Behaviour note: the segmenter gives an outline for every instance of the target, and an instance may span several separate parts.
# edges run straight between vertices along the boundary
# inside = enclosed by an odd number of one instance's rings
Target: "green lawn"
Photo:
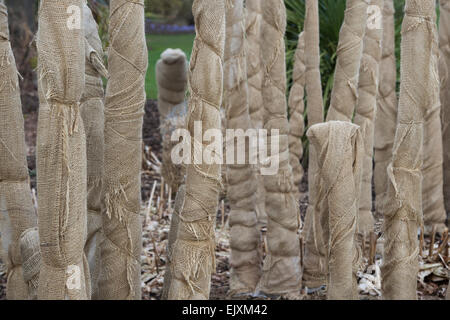
[[[149,67],[147,72],[145,85],[147,97],[149,99],[157,99],[157,88],[155,76],[155,65],[157,61],[160,57],[161,53],[168,48],[178,48],[184,51],[189,59],[192,50],[193,42],[195,34],[182,34],[178,35],[147,35],[147,44],[149,52]]]

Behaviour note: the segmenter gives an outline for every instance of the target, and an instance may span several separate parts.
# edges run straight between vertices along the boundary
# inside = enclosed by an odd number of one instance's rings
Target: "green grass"
[[[146,77],[145,87],[148,100],[149,99],[157,99],[157,88],[155,74],[155,66],[157,61],[160,57],[161,53],[168,48],[178,48],[184,51],[189,59],[191,54],[195,34],[182,34],[178,35],[147,35],[147,44],[149,52],[149,65]]]

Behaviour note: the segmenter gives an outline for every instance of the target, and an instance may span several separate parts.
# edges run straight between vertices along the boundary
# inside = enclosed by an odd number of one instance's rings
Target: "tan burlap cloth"
[[[298,192],[298,186],[299,186],[304,173],[303,167],[300,162],[303,155],[302,137],[304,132],[304,119],[303,115],[304,111],[305,73],[306,69],[305,62],[305,45],[304,34],[303,32],[299,34],[297,48],[294,57],[294,67],[292,75],[293,83],[290,90],[288,102],[290,119],[289,117],[289,162],[292,168],[294,182],[297,187],[295,191]]]
[[[343,24],[340,30],[337,52],[337,59],[330,105],[327,116],[327,121],[334,120],[342,120],[352,122],[357,100],[357,90],[361,57],[363,48],[363,39],[367,22],[367,0],[347,0]],[[305,221],[306,239],[304,270],[305,285],[309,287],[317,287],[325,283],[326,265],[324,261],[325,257],[324,244],[322,237],[321,213],[314,211],[316,203],[316,194],[320,186],[315,184],[315,177],[318,169],[315,167],[317,162],[313,149],[309,154],[310,159],[308,175],[309,185],[309,203]],[[320,75],[318,65],[319,58],[318,47],[318,35],[314,36],[318,29],[318,23],[305,24],[307,59],[307,76],[306,81],[308,124],[310,126],[323,121],[323,101],[319,97],[318,92],[320,85]],[[312,1],[307,4],[307,9],[316,16],[317,4]],[[310,111],[310,95],[314,96],[313,104]],[[309,25],[311,25],[312,31],[308,36]],[[311,49],[309,43],[315,44]],[[308,37],[315,37],[309,41]],[[308,76],[311,71],[312,75]]]
[[[345,300],[358,298],[356,273],[359,267],[361,254],[356,243],[356,235],[358,220],[359,197],[362,173],[363,155],[363,140],[358,126],[345,121],[330,121],[330,122],[314,125],[308,130],[307,135],[311,142],[312,146],[316,150],[319,170],[317,182],[320,186],[318,191],[315,212],[320,212],[323,231],[323,238],[327,251],[328,274],[327,281],[327,298],[331,300],[341,299]]]
[[[317,171],[317,165],[316,154],[314,148],[309,148],[308,167],[308,191],[309,201],[303,231],[303,236],[306,241],[303,274],[303,278],[305,286],[310,287],[318,287],[326,282],[325,246],[322,240],[322,228],[319,214],[315,214],[314,210],[318,185],[315,182]],[[306,14],[304,28],[305,32],[306,76],[306,87],[308,124],[310,128],[313,125],[324,121],[324,116],[322,92],[320,69],[319,25],[318,0],[306,0]]]
[[[435,0],[407,0],[402,28],[401,61],[401,81],[397,128],[394,141],[392,162],[388,165],[388,198],[384,210],[384,233],[385,237],[382,273],[382,287],[384,299],[416,299],[418,265],[418,229],[422,222],[422,175],[421,170],[423,162],[424,138],[424,122],[429,114],[439,107],[439,88],[436,21]]]
[[[163,139],[162,144],[163,149],[162,160],[161,174],[165,181],[171,188],[172,192],[176,192],[184,179],[185,169],[183,165],[173,164],[171,157],[171,153],[174,146],[179,141],[171,141],[171,136],[175,129],[184,127],[186,113],[186,109],[184,101],[187,83],[187,63],[185,53],[179,49],[167,49],[162,54],[156,65],[156,76],[158,88],[158,107],[160,118],[160,131]]]
[[[39,15],[39,27],[36,39],[38,58],[39,97],[40,101],[37,137],[37,165],[38,221],[42,265],[39,278],[38,299],[90,299],[89,269],[83,249],[87,234],[86,213],[86,141],[84,128],[79,109],[81,96],[84,88],[85,58],[85,48],[82,18],[82,0],[45,0],[40,2]],[[79,8],[79,15],[74,17],[75,23],[71,25],[68,21],[67,7],[74,6]],[[75,22],[81,18],[80,25]]]
[[[172,277],[168,295],[168,299],[209,299],[211,275],[215,268],[215,258],[214,221],[216,216],[220,187],[221,165],[215,163],[209,164],[205,161],[201,161],[202,152],[208,142],[199,141],[194,135],[194,127],[198,121],[202,124],[203,133],[209,129],[221,129],[221,122],[220,109],[222,101],[223,81],[223,62],[225,39],[225,0],[194,0],[192,11],[195,19],[196,33],[188,74],[190,95],[188,115],[186,121],[186,128],[190,131],[191,138],[192,164],[187,165],[186,185],[185,198],[179,217],[177,238],[171,252],[171,271]]]
[[[252,126],[252,128],[259,129],[263,128],[263,114],[264,110],[262,96],[262,90],[263,72],[261,62],[261,23],[262,19],[261,0],[245,0],[246,11],[245,23],[246,25],[246,35],[244,40],[246,48],[248,93],[249,99],[249,110]],[[258,160],[257,164],[254,168],[256,172],[257,185],[256,198],[256,209],[259,223],[262,225],[267,225],[267,215],[265,211],[265,190],[263,178],[259,170],[260,164]]]
[[[140,215],[141,205],[141,187],[140,178],[142,143],[142,129],[145,99],[144,81],[148,63],[148,54],[145,37],[144,22],[144,0],[110,0],[110,11],[108,65],[109,78],[106,90],[105,107],[105,132],[103,195],[104,204],[102,211],[104,240],[101,245],[101,269],[99,277],[99,299],[141,299],[141,284],[140,277],[141,263],[140,259],[142,230]]]
[[[387,167],[392,158],[392,150],[396,127],[398,101],[396,91],[396,81],[397,77],[395,49],[395,36],[394,5],[393,0],[385,0],[383,11],[383,23],[382,55],[379,67],[379,83],[377,101],[377,109],[375,118],[374,149],[374,171],[373,171],[376,202],[375,208],[377,216],[381,217],[383,214],[382,209],[386,201],[388,181],[387,171]]]
[[[168,237],[167,254],[168,263],[165,270],[163,288],[161,300],[168,300],[168,294],[170,286],[172,279],[171,269],[172,259],[172,254],[173,246],[177,238],[179,221],[180,221],[179,216],[184,203],[185,195],[185,185],[183,184],[179,186],[178,191],[176,195],[173,214],[171,216],[171,221],[169,233]]]
[[[382,40],[383,30],[375,25],[376,21],[371,21],[366,30],[363,43],[363,51],[359,73],[358,96],[355,111],[354,121],[360,128],[364,143],[364,154],[359,213],[359,233],[367,235],[374,229],[374,220],[372,212],[372,186],[374,134],[374,123],[376,111],[379,77],[379,65],[382,53]],[[381,9],[384,7],[384,0],[371,0],[371,4]]]
[[[104,93],[102,80],[102,76],[107,77],[107,71],[103,65],[103,54],[102,44],[98,32],[98,28],[91,11],[89,7],[85,4],[83,8],[85,44],[85,85],[83,94],[81,100],[80,110],[86,134],[87,178],[87,227],[88,229],[87,238],[84,250],[88,260],[91,277],[92,299],[98,298],[98,278],[100,270],[100,244],[103,240],[102,228],[101,203],[101,196],[103,177],[104,137]]]
[[[267,238],[268,252],[264,262],[263,273],[258,289],[262,292],[270,294],[281,294],[299,291],[301,287],[301,275],[299,237],[297,233],[299,226],[299,211],[294,195],[295,186],[293,180],[292,169],[289,163],[289,151],[288,144],[289,126],[287,118],[286,91],[285,50],[284,36],[286,25],[286,12],[283,0],[268,0],[262,3],[263,18],[262,23],[262,48],[261,53],[264,78],[262,90],[264,109],[264,129],[268,130],[267,147],[270,157],[269,161],[276,161],[280,164],[275,174],[264,175],[264,182],[266,194],[265,207],[268,218],[267,229]],[[272,150],[272,139],[279,144],[279,148]]]
[[[249,148],[255,155],[256,146],[252,146],[243,139],[236,139],[232,137],[226,137],[227,151],[234,146],[235,153],[239,153],[247,159],[243,164],[227,162],[227,195],[231,209],[229,221],[230,231],[231,264],[230,279],[230,295],[253,292],[257,285],[261,275],[262,255],[260,251],[261,234],[259,229],[257,216],[255,208],[257,187],[256,173],[249,162]],[[244,44],[244,19],[243,0],[231,0],[226,9],[226,38],[224,56],[224,90],[223,105],[225,109],[227,120],[227,129],[237,130],[241,128],[244,132],[252,127],[249,111],[249,94],[247,80],[247,62]]]
[[[28,299],[27,280],[22,277],[22,265],[29,262],[23,260],[20,253],[20,236],[24,231],[37,225],[37,221],[29,185],[29,181],[24,130],[24,122],[20,97],[19,78],[14,57],[9,40],[8,20],[7,9],[3,2],[0,2],[0,222],[2,259],[7,269],[6,297],[10,300],[15,299]]]
[[[441,82],[440,94],[441,104],[441,117],[443,144],[443,170],[444,184],[443,188],[444,192],[445,208],[447,212],[450,211],[450,0],[440,0],[440,7],[439,37],[440,55],[440,69],[439,67]]]

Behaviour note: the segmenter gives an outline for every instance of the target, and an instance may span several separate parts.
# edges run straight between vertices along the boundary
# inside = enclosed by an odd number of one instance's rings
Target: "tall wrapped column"
[[[251,120],[252,128],[259,129],[263,128],[263,111],[262,90],[263,72],[261,64],[261,23],[262,17],[261,6],[262,0],[245,0],[246,10],[246,15],[245,19],[246,27],[246,36],[244,40],[246,47],[247,69],[248,90],[249,102],[249,111]],[[267,225],[267,215],[265,211],[265,193],[264,182],[259,170],[259,163],[255,167],[257,183],[256,200],[256,208],[259,222],[263,225]]]
[[[231,264],[230,293],[234,295],[244,293],[252,293],[256,287],[261,275],[261,267],[262,257],[259,249],[261,238],[255,206],[257,187],[256,174],[247,160],[242,164],[231,164],[227,162],[227,179],[228,183],[227,194],[231,208],[229,221],[230,231]],[[227,129],[231,129],[236,133],[241,128],[244,132],[252,127],[249,112],[249,102],[247,78],[247,64],[244,45],[244,19],[243,0],[232,0],[231,5],[226,7],[226,37],[224,57],[224,94],[223,103],[227,118]],[[227,150],[234,145],[237,152],[245,153],[245,159],[249,159],[249,150],[253,146],[246,144],[242,145],[238,142],[235,146],[235,139],[233,135],[230,140],[226,140]]]
[[[369,24],[366,29],[363,46],[363,53],[359,73],[358,96],[355,112],[354,123],[360,126],[362,135],[364,142],[364,154],[360,200],[359,217],[359,233],[368,235],[374,228],[374,220],[372,212],[372,187],[374,132],[374,124],[377,100],[379,77],[379,63],[381,59],[382,49],[382,37],[383,31],[381,27],[374,24]],[[381,9],[383,8],[384,0],[371,0],[371,4]]]
[[[141,299],[140,263],[142,230],[140,215],[141,205],[140,193],[141,189],[140,176],[141,164],[142,132],[145,98],[145,78],[148,62],[148,55],[145,37],[144,22],[144,0],[110,0],[110,12],[108,64],[109,79],[106,90],[105,107],[105,138],[103,191],[104,211],[102,216],[104,239],[101,245],[101,269],[99,277],[99,299]]]
[[[185,100],[185,94],[187,83],[187,66],[186,55],[181,49],[168,49],[164,50],[156,65],[156,77],[158,88],[158,109],[160,117],[160,130],[162,138],[162,145],[163,149],[162,160],[161,175],[170,187],[173,192],[177,191],[179,186],[183,183],[185,170],[183,165],[173,164],[171,157],[171,153],[172,149],[177,142],[171,141],[171,136],[174,130],[183,127],[186,113]]]
[[[39,94],[40,103],[37,136],[37,177],[39,234],[42,263],[39,279],[38,299],[90,299],[90,291],[89,270],[84,252],[87,229],[86,220],[86,141],[84,128],[80,113],[80,101],[84,86],[85,58],[85,48],[83,27],[82,0],[44,0],[40,2],[39,17],[39,27],[37,35]],[[73,15],[68,14],[70,8]]]
[[[98,278],[100,270],[100,244],[102,240],[102,234],[101,197],[103,177],[104,137],[104,94],[102,76],[107,77],[107,72],[103,64],[103,53],[102,44],[98,32],[98,28],[91,11],[89,7],[85,4],[83,7],[85,46],[85,85],[83,94],[81,100],[80,110],[86,134],[87,160],[87,238],[85,248],[85,253],[88,259],[91,277],[92,298],[96,300],[98,293]]]
[[[326,279],[325,245],[322,238],[322,228],[320,220],[320,212],[315,213],[316,195],[320,186],[315,182],[318,171],[315,149],[310,147],[308,161],[308,193],[309,197],[308,204],[303,231],[306,242],[303,275],[304,285],[311,288],[316,288],[325,283]],[[305,37],[306,71],[306,81],[307,107],[308,123],[309,127],[324,121],[324,114],[320,68],[320,46],[319,21],[318,0],[306,0],[306,14],[304,26]]]
[[[267,144],[267,149],[270,154],[271,161],[275,161],[279,165],[276,171],[264,176],[264,182],[266,194],[265,208],[268,217],[267,234],[268,253],[265,259],[263,269],[263,275],[258,286],[259,291],[269,294],[285,294],[298,291],[301,287],[301,276],[299,238],[297,232],[299,225],[299,213],[294,194],[294,187],[292,169],[289,163],[289,151],[288,144],[289,126],[287,118],[287,110],[285,94],[286,90],[285,49],[284,36],[286,25],[286,12],[283,0],[266,0],[262,5],[263,12],[261,53],[264,78],[262,90],[264,107],[264,129],[268,131]],[[278,144],[279,148],[272,148],[273,141]]]
[[[8,300],[19,299],[28,299],[28,290],[26,281],[23,277],[22,264],[27,262],[22,260],[20,249],[20,236],[24,231],[37,225],[36,213],[33,206],[29,181],[24,130],[24,124],[20,94],[18,74],[9,38],[7,7],[0,0],[0,224],[3,260],[7,268],[7,279],[6,296]]]
[[[320,211],[323,230],[323,236],[327,250],[328,273],[327,282],[327,299],[332,300],[345,300],[358,298],[356,274],[361,256],[356,246],[355,236],[358,222],[359,198],[362,172],[363,150],[363,140],[358,126],[348,122],[332,121],[327,123],[317,124],[309,129],[307,134],[317,155],[318,166],[321,168],[320,173],[316,182],[321,184],[322,188],[317,195],[319,200],[316,204],[316,212]]]
[[[192,52],[188,76],[189,80],[190,98],[186,127],[190,133],[191,141],[190,147],[192,163],[187,165],[186,185],[184,202],[179,217],[177,237],[172,249],[171,273],[172,277],[168,294],[168,298],[172,300],[199,299],[209,299],[211,275],[215,268],[214,220],[216,216],[220,187],[221,165],[215,162],[209,163],[201,160],[203,150],[207,144],[194,135],[194,127],[200,125],[202,129],[201,134],[210,129],[216,129],[221,130],[221,122],[220,107],[222,102],[223,80],[223,68],[222,63],[224,55],[225,37],[225,0],[195,0],[192,9],[195,21],[196,35]],[[219,144],[219,149],[223,146]]]
[[[303,116],[304,110],[304,98],[305,76],[306,67],[304,59],[305,51],[304,33],[303,32],[299,35],[297,48],[295,52],[293,75],[292,73],[293,83],[290,90],[288,103],[290,116],[289,121],[289,140],[290,164],[292,168],[294,178],[294,182],[297,187],[299,186],[304,173],[303,167],[301,165],[300,161],[303,155],[302,137],[304,132],[304,120]]]
[[[382,54],[379,66],[379,83],[377,101],[377,109],[375,118],[374,149],[374,183],[376,199],[376,204],[375,209],[378,216],[382,216],[382,209],[386,201],[388,181],[387,171],[387,167],[392,157],[392,150],[396,128],[397,116],[397,104],[396,83],[397,75],[395,51],[395,36],[394,5],[393,0],[385,0],[383,11],[383,27]]]
[[[327,116],[327,121],[334,120],[339,120],[352,122],[354,112],[357,100],[357,92],[360,66],[363,48],[363,39],[365,32],[367,21],[367,14],[368,0],[347,0],[344,21],[339,34],[339,41],[337,51],[337,57],[333,88],[331,95],[331,101]]]
[[[382,272],[382,286],[384,299],[416,299],[419,248],[417,235],[419,227],[422,223],[422,176],[424,129],[426,116],[439,105],[439,84],[437,64],[437,43],[435,0],[407,0],[402,28],[401,61],[401,81],[397,128],[394,141],[392,162],[388,166],[389,183],[388,188],[388,200],[384,209],[384,229],[385,239]]]
[[[441,111],[443,151],[443,162],[444,184],[443,188],[444,192],[445,209],[450,212],[450,75],[450,0],[440,0],[440,16],[439,33],[440,59],[441,65],[440,69],[441,87],[440,95],[441,103]]]

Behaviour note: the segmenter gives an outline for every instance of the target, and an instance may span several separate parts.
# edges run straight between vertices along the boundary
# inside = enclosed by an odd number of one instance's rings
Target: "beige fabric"
[[[445,208],[447,212],[450,211],[450,125],[450,76],[449,78],[450,70],[450,0],[440,0],[440,18],[439,31],[440,61],[440,70],[441,86],[440,97],[442,105],[441,110],[442,131],[443,141],[443,170],[444,184],[443,188],[444,192]]]
[[[187,82],[187,75],[186,56],[182,50],[178,49],[167,49],[162,54],[156,65],[156,76],[158,88],[158,107],[160,118],[160,129],[163,141],[162,142],[163,149],[161,174],[174,193],[183,182],[185,169],[184,166],[173,164],[171,157],[171,153],[172,149],[177,142],[171,142],[171,135],[173,131],[184,126],[186,110],[184,102]]]
[[[26,149],[24,131],[24,123],[20,95],[18,73],[9,40],[8,19],[6,6],[0,2],[0,225],[2,248],[2,259],[7,269],[7,282],[6,295],[7,299],[26,299],[28,295],[26,283],[22,276],[22,259],[20,253],[20,236],[23,231],[37,225],[36,216],[32,201],[31,191],[29,185],[28,168],[26,158]]]
[[[425,114],[424,119],[423,161],[422,172],[423,177],[422,186],[422,202],[425,233],[431,233],[433,226],[436,225],[438,233],[442,233],[446,226],[445,224],[447,216],[444,205],[443,182],[443,149],[442,138],[441,115],[440,89],[433,87],[433,91],[428,93],[430,97],[428,101],[432,103]],[[433,63],[435,58],[439,61],[440,52],[437,46],[434,52]],[[439,68],[436,64],[434,72],[439,73]],[[434,36],[438,37],[437,30],[433,30],[436,34]],[[450,7],[447,3],[447,8]]]
[[[261,0],[245,0],[246,14],[245,20],[246,26],[246,36],[244,40],[246,48],[249,106],[249,110],[252,126],[252,128],[259,129],[263,126],[263,109],[262,90],[263,72],[261,64],[261,23],[262,17],[261,4]],[[259,165],[255,165],[257,183],[256,200],[256,209],[260,225],[267,225],[267,215],[265,211],[265,194],[264,181],[259,169]]]
[[[39,282],[39,274],[41,266],[41,258],[39,240],[39,234],[37,228],[29,228],[23,232],[20,238],[20,250],[23,263],[23,275],[24,279],[28,286],[28,299],[33,300],[37,300],[37,290]]]
[[[374,230],[374,220],[372,212],[372,179],[374,132],[374,118],[375,118],[379,78],[379,64],[381,59],[382,49],[382,40],[383,30],[375,27],[367,27],[366,30],[363,43],[363,51],[359,73],[358,96],[355,112],[354,123],[360,126],[364,144],[364,154],[359,213],[359,232],[368,236],[370,232]],[[384,0],[371,0],[371,4],[380,8],[384,8]]]
[[[334,120],[352,121],[357,99],[357,91],[361,58],[363,47],[363,39],[365,32],[367,21],[367,14],[368,0],[347,0],[344,21],[339,34],[339,41],[337,51],[337,59],[330,105],[327,116],[327,121]]]
[[[74,28],[69,31],[66,11],[68,6],[77,6],[82,9],[83,0],[45,0],[40,2],[37,41],[39,92],[40,101],[37,140],[37,160],[38,222],[42,264],[39,278],[38,299],[90,299],[89,271],[83,249],[86,237],[86,150],[84,127],[80,115],[79,105],[84,85],[84,63],[85,51],[82,19],[80,29]]]
[[[178,229],[179,221],[179,215],[184,204],[185,194],[185,186],[183,183],[178,189],[178,191],[175,200],[174,210],[171,216],[171,221],[170,228],[168,236],[167,255],[167,263],[165,271],[162,295],[161,300],[168,300],[168,294],[172,278],[171,269],[172,258],[172,254],[173,246],[177,238]]]
[[[169,290],[168,298],[177,300],[186,299],[209,299],[211,275],[215,268],[215,262],[214,221],[216,216],[220,186],[220,178],[221,168],[220,164],[208,164],[204,162],[200,164],[187,164],[186,187],[186,193],[183,207],[179,216],[178,235],[173,247],[171,269],[172,279]],[[222,62],[224,53],[225,37],[225,0],[194,0],[192,11],[195,19],[196,35],[192,52],[188,76],[189,77],[190,93],[189,109],[186,124],[191,136],[192,158],[207,144],[195,139],[194,132],[194,121],[201,121],[203,132],[209,129],[221,129],[220,107],[222,102],[223,76]]]
[[[98,32],[98,28],[91,11],[89,7],[85,4],[83,8],[85,45],[85,85],[83,94],[81,100],[80,110],[86,134],[87,178],[87,238],[84,250],[89,263],[91,277],[92,299],[98,298],[98,278],[100,270],[100,245],[102,238],[101,194],[103,177],[104,135],[104,93],[102,80],[101,76],[107,76],[107,72],[102,63],[103,52],[102,45]]]
[[[299,226],[299,213],[294,194],[294,187],[292,169],[289,163],[289,153],[288,142],[289,126],[287,118],[287,110],[285,94],[286,90],[285,49],[284,36],[286,25],[286,11],[283,0],[265,0],[262,5],[263,16],[262,27],[262,67],[264,71],[264,78],[262,90],[264,106],[264,128],[268,130],[267,144],[270,152],[272,139],[276,139],[279,143],[279,150],[271,152],[272,161],[279,161],[279,167],[276,174],[263,176],[266,194],[265,206],[268,218],[267,229],[267,238],[268,252],[264,262],[263,273],[258,289],[262,292],[269,294],[281,294],[299,291],[301,287],[301,275],[299,238],[297,233]],[[272,130],[279,130],[277,135]]]
[[[382,55],[379,67],[379,82],[377,102],[377,108],[375,120],[374,159],[374,183],[376,198],[376,213],[380,218],[383,214],[382,209],[386,201],[388,181],[387,171],[387,167],[392,157],[392,150],[395,133],[397,117],[397,107],[398,103],[396,91],[396,78],[397,80],[395,49],[395,34],[394,7],[393,0],[385,0],[383,11],[383,26]]]
[[[227,180],[228,184],[227,193],[231,210],[229,218],[230,234],[231,261],[230,282],[230,294],[253,293],[261,276],[261,268],[262,256],[259,249],[261,238],[255,206],[257,187],[256,174],[247,160],[245,164],[227,164]],[[244,27],[243,0],[231,0],[231,5],[226,8],[226,38],[224,56],[224,90],[223,105],[226,111],[227,121],[227,129],[241,129],[245,131],[252,127],[249,112],[249,100],[247,78],[247,63],[244,45]],[[249,144],[243,146],[235,143],[235,138],[226,141],[226,145],[238,149],[244,148],[246,160],[249,156]]]
[[[315,213],[314,209],[319,185],[315,183],[316,176],[318,170],[317,165],[316,154],[313,148],[310,147],[308,161],[308,189],[309,201],[303,231],[306,242],[304,263],[303,278],[305,286],[310,287],[317,287],[326,283],[326,268],[325,257],[326,253],[322,237],[322,229],[319,212]],[[306,84],[308,124],[310,127],[315,124],[323,122],[324,116],[320,68],[319,26],[318,0],[306,0],[306,13],[304,29],[305,30],[306,76]]]
[[[323,232],[323,237],[327,250],[328,273],[327,282],[327,298],[331,300],[341,299],[345,300],[358,298],[356,273],[359,267],[361,254],[357,248],[355,235],[357,231],[359,200],[362,172],[363,150],[363,140],[358,126],[348,122],[336,121],[313,125],[308,131],[307,135],[317,155],[319,173],[317,182],[321,185],[316,204],[315,212],[321,212]]]
[[[305,64],[305,49],[304,34],[303,32],[299,34],[298,43],[294,58],[294,67],[292,75],[293,79],[293,83],[290,90],[288,103],[289,109],[289,130],[290,128],[289,137],[289,161],[293,171],[294,182],[297,186],[297,191],[304,173],[303,167],[302,167],[300,162],[303,155],[302,137],[304,132],[304,120],[303,116],[304,110],[304,98],[305,76],[306,67]]]
[[[394,143],[392,161],[388,167],[389,184],[388,189],[388,200],[384,212],[384,231],[385,237],[382,273],[382,283],[383,295],[385,299],[416,299],[419,248],[417,236],[418,229],[422,222],[422,175],[421,171],[423,160],[424,121],[427,115],[439,105],[439,82],[437,66],[437,44],[435,0],[406,0],[405,15],[402,28],[401,61],[401,78],[400,97],[398,111],[398,121]]]
[[[106,90],[105,107],[105,135],[103,193],[104,204],[102,211],[104,240],[101,245],[101,269],[99,277],[99,299],[141,299],[141,283],[140,278],[141,264],[140,259],[142,244],[142,228],[140,215],[141,203],[140,195],[141,187],[140,178],[142,143],[142,132],[145,98],[145,78],[148,62],[148,54],[145,37],[144,22],[144,0],[110,0],[110,11],[108,65],[109,78]]]

